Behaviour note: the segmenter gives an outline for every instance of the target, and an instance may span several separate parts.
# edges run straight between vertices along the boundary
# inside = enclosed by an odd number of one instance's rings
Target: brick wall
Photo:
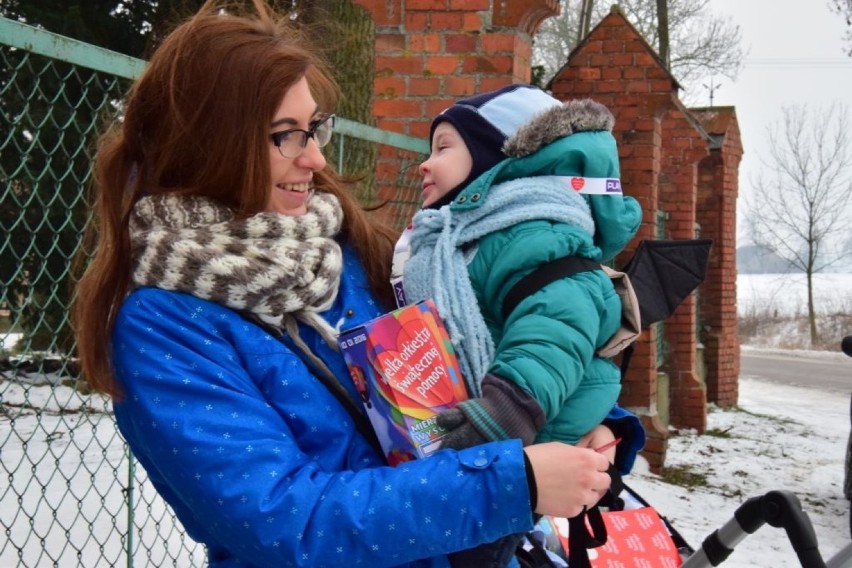
[[[672,108],[666,112],[663,127],[665,134],[663,138],[660,183],[660,199],[657,206],[667,215],[663,237],[669,239],[691,239],[696,237],[697,227],[696,209],[697,199],[697,163],[708,154],[708,140],[702,131],[697,130],[689,119],[688,112],[674,99]],[[661,368],[669,377],[668,415],[670,424],[702,431],[706,430],[706,414],[705,410],[706,390],[703,380],[698,374],[697,352],[696,348],[697,320],[695,296],[691,294],[664,323],[665,338],[670,350]]]
[[[460,97],[518,82],[530,82],[531,36],[543,19],[558,13],[559,0],[505,0],[493,3],[496,7],[492,14],[491,0],[354,0],[371,14],[376,24],[375,84],[373,110],[378,127],[418,137],[427,137],[430,119]]]
[[[505,0],[498,2],[492,14],[492,0],[353,0],[370,14],[375,23],[375,44],[373,110],[377,127],[420,138],[427,138],[432,118],[461,97],[519,82],[530,82],[531,36],[542,20],[558,13],[559,0]],[[379,179],[396,179],[391,173],[402,166],[399,152],[389,148],[381,148],[376,169],[386,174]],[[412,203],[419,202],[419,192],[412,187],[400,196],[395,185],[380,186],[376,187],[379,200],[394,198]]]

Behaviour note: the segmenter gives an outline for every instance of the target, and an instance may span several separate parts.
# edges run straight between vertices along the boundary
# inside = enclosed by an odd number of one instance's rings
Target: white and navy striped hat
[[[503,150],[504,143],[535,116],[556,106],[562,106],[561,102],[537,87],[525,84],[514,84],[489,92],[462,99],[445,110],[433,120],[430,130],[430,146],[436,127],[443,122],[450,122],[458,131],[472,156],[472,168],[470,174],[462,183],[436,202],[430,205],[430,208],[438,208],[449,203],[472,181],[507,157]]]

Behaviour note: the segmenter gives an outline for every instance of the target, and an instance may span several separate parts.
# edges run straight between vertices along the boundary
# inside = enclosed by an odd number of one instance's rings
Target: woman
[[[554,443],[522,448],[519,440],[496,442],[458,452],[447,450],[397,468],[388,467],[370,441],[344,361],[335,348],[335,332],[378,316],[392,305],[387,283],[394,234],[370,222],[319,151],[331,136],[336,88],[320,61],[261,0],[252,1],[254,15],[224,15],[211,1],[164,40],[127,98],[123,121],[102,138],[95,161],[97,247],[77,292],[73,318],[84,375],[98,390],[114,395],[118,427],[155,486],[193,538],[207,546],[210,566],[448,566],[446,554],[531,528],[532,512],[570,516],[596,501],[609,485],[606,457],[591,450]]]

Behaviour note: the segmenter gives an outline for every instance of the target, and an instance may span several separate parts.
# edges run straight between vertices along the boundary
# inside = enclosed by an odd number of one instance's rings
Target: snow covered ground
[[[852,393],[852,360],[837,352],[808,352],[802,356],[838,358],[849,362],[849,384],[845,390],[833,392],[774,384],[745,375],[740,376],[738,408],[726,410],[711,407],[708,417],[708,433],[702,436],[686,430],[670,437],[665,467],[706,476],[706,486],[684,487],[669,484],[649,472],[646,464],[639,464],[625,481],[665,516],[693,547],[697,548],[709,534],[729,520],[738,506],[749,498],[774,490],[788,490],[797,495],[812,521],[823,556],[828,559],[850,542],[849,519],[850,503],[843,495],[844,460],[850,429],[850,397]],[[801,274],[741,274],[738,278],[738,311],[739,315],[801,316],[806,313],[807,299],[805,277]],[[773,568],[799,565],[784,530],[766,525],[740,543],[723,566],[733,568]],[[852,274],[817,274],[814,279],[816,310],[818,314],[852,314]],[[808,342],[791,336],[802,333],[793,324],[777,328],[777,337],[761,338],[765,345],[785,344],[797,339],[801,345]],[[850,327],[840,333],[852,334]]]
[[[812,521],[823,557],[828,559],[850,542],[849,519],[850,504],[843,495],[844,458],[850,429],[850,396],[852,392],[852,359],[849,359],[851,387],[844,392],[826,392],[813,389],[778,385],[745,376],[741,376],[739,404],[736,410],[712,409],[708,417],[708,434],[699,437],[693,432],[681,432],[669,440],[666,468],[682,468],[686,471],[706,476],[707,486],[687,488],[665,483],[640,464],[624,481],[669,520],[692,547],[697,548],[709,534],[729,520],[738,506],[748,498],[762,495],[771,490],[788,490],[797,495]],[[723,566],[733,568],[774,568],[800,565],[783,530],[766,525],[740,543]],[[834,352],[823,356],[838,356]]]

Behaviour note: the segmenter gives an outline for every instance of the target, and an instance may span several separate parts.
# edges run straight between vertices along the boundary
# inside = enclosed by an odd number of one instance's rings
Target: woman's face
[[[325,167],[326,161],[314,138],[309,138],[305,147],[297,157],[285,158],[270,138],[269,145],[270,169],[272,188],[266,211],[295,216],[306,214],[307,202],[313,187],[313,174]],[[311,93],[306,79],[302,78],[286,92],[273,118],[269,134],[294,129],[309,130],[320,116],[318,106]],[[298,132],[292,136],[300,137]]]

